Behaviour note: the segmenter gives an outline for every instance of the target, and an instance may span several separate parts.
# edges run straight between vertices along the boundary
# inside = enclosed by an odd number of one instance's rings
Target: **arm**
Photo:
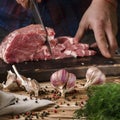
[[[91,4],[83,16],[80,22],[78,30],[75,36],[79,41],[83,36],[85,32],[87,29],[91,29],[93,30],[96,41],[96,44],[101,52],[103,56],[109,58],[114,54],[116,49],[117,49],[117,42],[116,38],[117,30],[117,12],[116,14],[117,6],[117,0],[93,0]]]

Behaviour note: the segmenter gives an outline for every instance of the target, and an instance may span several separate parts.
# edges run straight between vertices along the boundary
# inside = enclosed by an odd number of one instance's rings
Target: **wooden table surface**
[[[57,98],[54,93],[53,93],[49,91],[53,91],[53,89],[50,84],[49,82],[41,83],[40,82],[41,87],[46,89],[48,92],[48,94],[42,94],[42,95],[38,97],[41,98],[47,98],[47,97],[52,99],[56,104],[55,105],[51,105],[51,106],[40,109],[33,112],[34,115],[33,115],[32,119],[25,119],[27,115],[25,115],[21,114],[20,116],[16,115],[12,116],[13,115],[6,116],[2,116],[4,117],[0,118],[2,120],[18,120],[16,119],[23,120],[78,120],[74,118],[74,114],[75,110],[76,110],[82,107],[87,99],[86,91],[80,87],[83,86],[85,82],[85,79],[80,79],[76,81],[76,84],[75,91],[72,92],[68,94],[66,94],[66,98],[61,98],[63,97]],[[120,83],[120,76],[116,76],[118,77],[107,77],[107,82],[116,82]],[[42,117],[40,116],[44,113],[42,112],[46,112],[50,114],[48,115],[46,116],[48,117]],[[23,91],[20,91],[15,93],[20,94],[28,95],[27,93]],[[37,117],[36,115],[37,113]]]

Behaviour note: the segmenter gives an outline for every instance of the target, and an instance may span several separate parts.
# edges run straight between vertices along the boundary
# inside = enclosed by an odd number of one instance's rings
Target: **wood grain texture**
[[[69,71],[70,72],[74,73],[77,77],[78,79],[80,78],[84,78],[86,71],[89,67],[94,65],[98,67],[108,76],[116,76],[120,75],[120,56],[117,56],[111,59],[107,59],[103,57],[100,55],[96,55],[96,56],[80,58],[73,58],[57,60],[38,61],[26,62],[20,63],[15,65],[18,70],[20,74],[24,75],[24,76],[33,78],[40,82],[41,82],[49,81],[49,79],[52,73],[58,70],[63,68]],[[0,60],[0,80],[3,81],[6,79],[7,72],[8,70],[12,70],[11,64],[7,64]]]
[[[66,95],[66,98],[61,98],[61,97],[55,100],[53,100],[55,103],[55,105],[50,106],[43,108],[39,109],[33,112],[39,114],[39,118],[35,118],[37,117],[33,116],[32,120],[76,120],[78,119],[74,119],[74,114],[75,110],[79,109],[80,108],[85,105],[84,104],[85,102],[88,98],[86,94],[86,90],[82,88],[81,88],[84,84],[86,80],[84,79],[78,79],[76,82],[76,86],[75,88],[76,92],[73,92]],[[53,89],[50,84],[50,82],[42,82],[44,83],[40,83],[41,87],[42,87],[49,91],[53,90]],[[113,82],[120,83],[120,76],[115,76],[117,77],[107,77],[107,81],[105,82]],[[17,116],[16,115],[12,116],[10,115],[6,115],[8,116],[2,116],[2,120],[8,120],[6,119],[13,120],[17,120]],[[49,92],[48,94],[42,94],[38,97],[40,98],[44,98],[48,96],[50,97],[51,96],[52,98],[53,94],[54,93]],[[49,112],[49,115],[46,117],[40,117],[40,116],[43,112],[44,111]],[[16,92],[14,93],[28,95],[27,93],[23,91],[18,91],[20,92]],[[25,115],[24,117],[22,113],[19,117],[19,120],[25,120]],[[59,106],[57,109],[56,106]]]

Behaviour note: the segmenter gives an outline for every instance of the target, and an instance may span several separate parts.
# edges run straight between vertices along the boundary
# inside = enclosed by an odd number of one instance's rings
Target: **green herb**
[[[75,111],[75,117],[78,118],[86,117],[86,120],[120,120],[120,84],[112,83],[107,83],[103,85],[93,86],[91,86],[87,91],[89,99],[88,100],[84,108],[82,109],[78,109],[80,110]]]

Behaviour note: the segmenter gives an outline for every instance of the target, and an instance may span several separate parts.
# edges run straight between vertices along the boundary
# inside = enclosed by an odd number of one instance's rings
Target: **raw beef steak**
[[[4,62],[9,63],[18,63],[26,61],[32,61],[43,60],[47,60],[52,58],[46,45],[45,46],[46,36],[45,31],[43,30],[41,25],[29,25],[29,26],[16,30],[12,32],[7,36],[5,38],[2,42],[0,46],[0,58],[4,60]],[[70,37],[63,36],[56,38],[54,38],[55,34],[54,30],[50,28],[47,28],[48,34],[48,38],[49,38],[52,50],[53,56],[56,59],[60,59],[70,57],[81,57],[94,55],[96,52],[92,50],[89,50],[89,48],[88,44],[76,43],[74,43],[74,38]]]
[[[46,51],[45,47],[43,47],[44,44],[46,39],[45,39],[46,34],[42,26],[38,25],[29,25],[29,26],[16,30],[11,33],[7,36],[5,38],[2,42],[0,46],[0,58],[1,58],[7,63],[17,63],[21,62],[26,61],[38,60],[42,58],[44,59],[45,58],[41,55],[43,54],[42,52]],[[48,33],[49,37],[49,39],[53,39],[55,34],[54,30],[50,28],[47,28]],[[49,54],[48,57],[50,56]]]

